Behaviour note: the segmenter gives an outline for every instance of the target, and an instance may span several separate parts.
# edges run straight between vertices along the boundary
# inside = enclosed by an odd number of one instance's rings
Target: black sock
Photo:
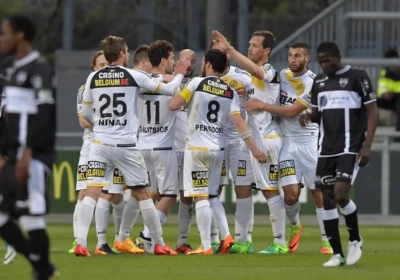
[[[0,235],[4,240],[6,242],[15,248],[16,251],[21,254],[25,256],[28,260],[29,262],[30,245],[27,239],[25,238],[20,229],[13,221],[9,220],[8,222],[1,227],[0,228]]]
[[[348,215],[344,215],[345,221],[346,226],[349,233],[349,240],[350,242],[355,241],[360,241],[359,231],[358,222],[357,210],[354,211],[354,212]]]
[[[327,237],[333,250],[333,255],[340,254],[343,258],[344,256],[341,244],[339,229],[339,220],[338,218],[336,219],[328,220],[324,220],[324,225]]]
[[[44,271],[48,271],[50,266],[49,259],[49,239],[47,233],[45,229],[39,229],[37,230],[29,231],[29,241],[31,250],[30,252],[31,256],[31,260],[36,266],[39,273]]]

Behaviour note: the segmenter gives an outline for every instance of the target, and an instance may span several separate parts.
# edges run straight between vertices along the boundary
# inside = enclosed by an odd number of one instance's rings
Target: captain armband
[[[248,138],[252,137],[252,135],[251,130],[250,132],[249,130],[245,132],[240,134],[241,138],[244,140],[248,139]]]

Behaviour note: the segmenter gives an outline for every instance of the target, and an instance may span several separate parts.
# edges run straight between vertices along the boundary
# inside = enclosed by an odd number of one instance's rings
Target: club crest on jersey
[[[343,88],[347,85],[348,81],[348,79],[346,78],[341,78],[339,81],[339,85]]]

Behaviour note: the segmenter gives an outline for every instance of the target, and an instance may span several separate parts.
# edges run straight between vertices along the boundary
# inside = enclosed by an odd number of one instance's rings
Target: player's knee
[[[47,226],[46,225],[44,217],[40,216],[21,216],[19,220],[21,227],[26,231],[31,231],[43,229]]]
[[[335,194],[332,188],[327,188],[323,190],[323,205],[325,209],[332,209],[336,208],[336,205]]]
[[[247,198],[252,196],[252,187],[250,186],[235,186],[235,190],[236,196],[238,199],[242,199]]]
[[[323,195],[321,190],[319,189],[315,189],[310,191],[314,201],[317,207],[320,208],[323,206]]]
[[[116,205],[121,203],[123,200],[123,195],[121,194],[115,194],[112,200],[112,203]]]

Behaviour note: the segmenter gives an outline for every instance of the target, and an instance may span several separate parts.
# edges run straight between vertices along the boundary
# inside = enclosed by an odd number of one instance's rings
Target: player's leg
[[[230,253],[253,253],[254,251],[252,244],[252,237],[251,235],[253,226],[252,223],[254,215],[253,193],[252,183],[255,182],[253,169],[251,163],[249,150],[246,145],[242,145],[237,168],[237,175],[235,183],[236,202],[235,221],[235,244],[231,247]]]
[[[115,247],[121,225],[123,213],[125,206],[125,202],[123,196],[125,190],[127,189],[125,185],[122,185],[122,190],[121,194],[114,194],[114,198],[112,200],[112,213],[114,221],[115,231],[114,245],[112,249],[115,253],[119,253],[122,251],[120,251]],[[122,176],[122,175],[120,177],[124,178]]]
[[[188,254],[202,254],[209,255],[214,254],[211,245],[211,227],[212,217],[210,204],[208,200],[209,194],[209,171],[211,154],[209,151],[193,150],[185,150],[184,157],[184,193],[185,197],[193,197],[195,202],[196,216],[196,220],[199,233],[200,234],[201,244],[197,249],[187,253]],[[221,167],[218,170],[220,173]]]
[[[358,164],[356,161],[356,155],[346,155],[340,155],[337,163],[336,182],[334,188],[336,201],[345,219],[346,227],[349,233],[348,252],[346,261],[346,265],[353,265],[358,262],[362,255],[362,251],[363,241],[359,233],[357,209],[356,205],[350,198],[350,189],[353,182],[355,181],[358,170]]]
[[[279,179],[283,190],[286,215],[291,225],[291,232],[289,236],[288,244],[289,252],[293,252],[297,251],[299,244],[302,230],[302,226],[299,219],[300,207],[299,197],[300,195],[300,183],[302,179],[302,173],[297,160],[296,159],[297,144],[285,141],[279,156]]]
[[[93,144],[91,147],[89,156],[87,176],[88,180],[86,195],[81,203],[78,219],[78,227],[77,246],[74,252],[76,256],[91,256],[87,248],[87,238],[89,230],[93,217],[95,208],[103,187],[107,186],[109,183],[106,178],[106,174],[113,174],[114,166],[110,165],[110,147],[99,144]]]
[[[253,156],[252,161],[257,188],[262,191],[263,195],[266,199],[269,207],[271,224],[274,240],[266,249],[260,252],[263,254],[274,254],[287,253],[288,249],[286,241],[286,231],[285,224],[286,214],[284,202],[279,192],[278,187],[279,163],[279,155],[282,145],[282,138],[274,138],[270,139],[262,139],[256,140],[258,145],[267,155],[267,164],[260,164]]]
[[[322,265],[326,267],[331,267],[340,266],[345,264],[345,260],[341,244],[339,228],[339,215],[337,210],[337,206],[334,189],[336,170],[338,157],[319,157],[317,162],[316,177],[315,183],[317,189],[321,189],[323,193],[323,207],[324,205],[323,219],[325,231],[333,251],[333,256]]]
[[[178,238],[176,246],[176,251],[181,254],[185,254],[192,251],[192,247],[187,243],[187,237],[189,233],[193,211],[193,198],[184,196],[183,178],[184,162],[184,151],[177,151],[178,169],[178,184],[180,199],[179,203],[178,218]]]
[[[109,186],[103,188],[102,192],[97,202],[94,215],[95,215],[95,223],[97,238],[98,239],[97,244],[95,248],[95,255],[105,255],[116,254],[112,250],[108,244],[107,239],[107,229],[109,221],[110,208],[111,202],[114,198],[114,194],[110,193],[110,189],[106,188],[111,186],[111,179],[113,172],[110,174],[106,174],[107,180],[110,184]]]
[[[321,189],[315,188],[315,175],[318,157],[317,147],[317,143],[313,144],[306,144],[299,146],[296,152],[295,158],[298,159],[296,163],[298,168],[302,171],[304,182],[307,187],[310,191],[312,197],[316,206],[316,215],[320,230],[321,234],[321,243],[320,252],[323,254],[332,254],[332,249],[328,240],[326,234],[323,221],[323,197]]]
[[[154,254],[161,255],[176,255],[177,253],[171,249],[169,247],[164,241],[162,236],[163,234],[160,221],[148,187],[148,177],[143,156],[135,147],[113,147],[113,157],[115,162],[125,179],[126,184],[132,191],[132,195],[137,199],[144,222],[150,230],[152,237],[152,242],[154,245]]]
[[[44,164],[36,159],[32,159],[29,166],[29,176],[26,187],[28,201],[24,201],[22,200],[16,203],[18,209],[20,204],[21,206],[20,210],[22,214],[19,219],[20,224],[28,236],[30,251],[29,255],[32,262],[37,264],[34,274],[39,279],[49,279],[55,272],[55,268],[50,262],[50,241],[47,233],[45,220],[44,216],[47,212],[47,196],[46,192],[50,171],[48,167]],[[29,201],[29,205],[25,202]]]

